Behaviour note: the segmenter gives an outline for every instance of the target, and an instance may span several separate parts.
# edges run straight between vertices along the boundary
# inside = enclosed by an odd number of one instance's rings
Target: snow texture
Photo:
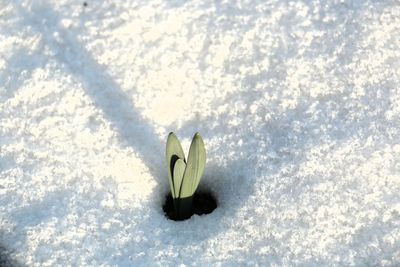
[[[0,264],[12,266],[262,266],[400,266],[400,2],[396,0],[371,1],[363,0],[305,1],[257,0],[217,1],[150,0],[106,1],[24,0],[18,1],[0,0]],[[206,170],[199,189],[211,191],[217,198],[219,207],[210,215],[193,217],[184,222],[174,222],[163,216],[162,205],[169,190],[164,156],[166,137],[170,131],[176,132],[186,150],[196,130],[203,136],[208,154]]]

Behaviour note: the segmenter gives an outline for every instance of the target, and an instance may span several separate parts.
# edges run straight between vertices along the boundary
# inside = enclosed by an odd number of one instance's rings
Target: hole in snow
[[[189,218],[193,215],[195,214],[200,215],[209,214],[214,211],[217,206],[217,204],[216,200],[213,195],[209,192],[205,191],[201,192],[196,192],[193,197],[191,216]],[[175,221],[179,221],[181,219],[177,219],[175,215],[172,195],[169,193],[166,197],[165,203],[163,205],[163,210],[167,218]]]

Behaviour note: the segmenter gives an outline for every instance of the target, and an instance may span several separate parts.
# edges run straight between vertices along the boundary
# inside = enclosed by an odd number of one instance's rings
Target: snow
[[[86,1],[87,7],[80,1],[0,1],[0,264],[36,266],[388,266],[400,266],[400,2],[396,0],[374,1],[282,1],[278,0],[198,1]],[[192,136],[197,130],[203,136],[208,154],[206,170],[199,189],[211,191],[218,199],[218,208],[210,215],[193,217],[184,222],[174,222],[163,216],[162,205],[169,190],[164,156],[166,136],[171,130],[177,133],[187,151]]]

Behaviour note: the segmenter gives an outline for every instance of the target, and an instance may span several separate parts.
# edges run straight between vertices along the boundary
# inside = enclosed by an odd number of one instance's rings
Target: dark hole
[[[86,7],[88,6],[87,2],[83,2],[83,6]]]
[[[214,211],[217,206],[216,200],[215,199],[211,193],[207,192],[196,192],[193,197],[192,208],[190,217],[194,214],[200,215],[209,214],[213,211]],[[171,194],[166,195],[166,200],[163,206],[163,210],[167,218],[168,218],[175,221],[185,220],[184,219],[180,219],[176,217],[174,208],[173,199]]]

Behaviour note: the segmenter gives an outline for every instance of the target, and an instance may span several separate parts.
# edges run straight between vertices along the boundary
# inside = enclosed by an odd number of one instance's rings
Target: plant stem
[[[189,196],[191,197],[181,198],[175,198],[174,201],[174,205],[176,217],[177,220],[184,220],[190,218],[192,214],[192,208],[193,196]]]

